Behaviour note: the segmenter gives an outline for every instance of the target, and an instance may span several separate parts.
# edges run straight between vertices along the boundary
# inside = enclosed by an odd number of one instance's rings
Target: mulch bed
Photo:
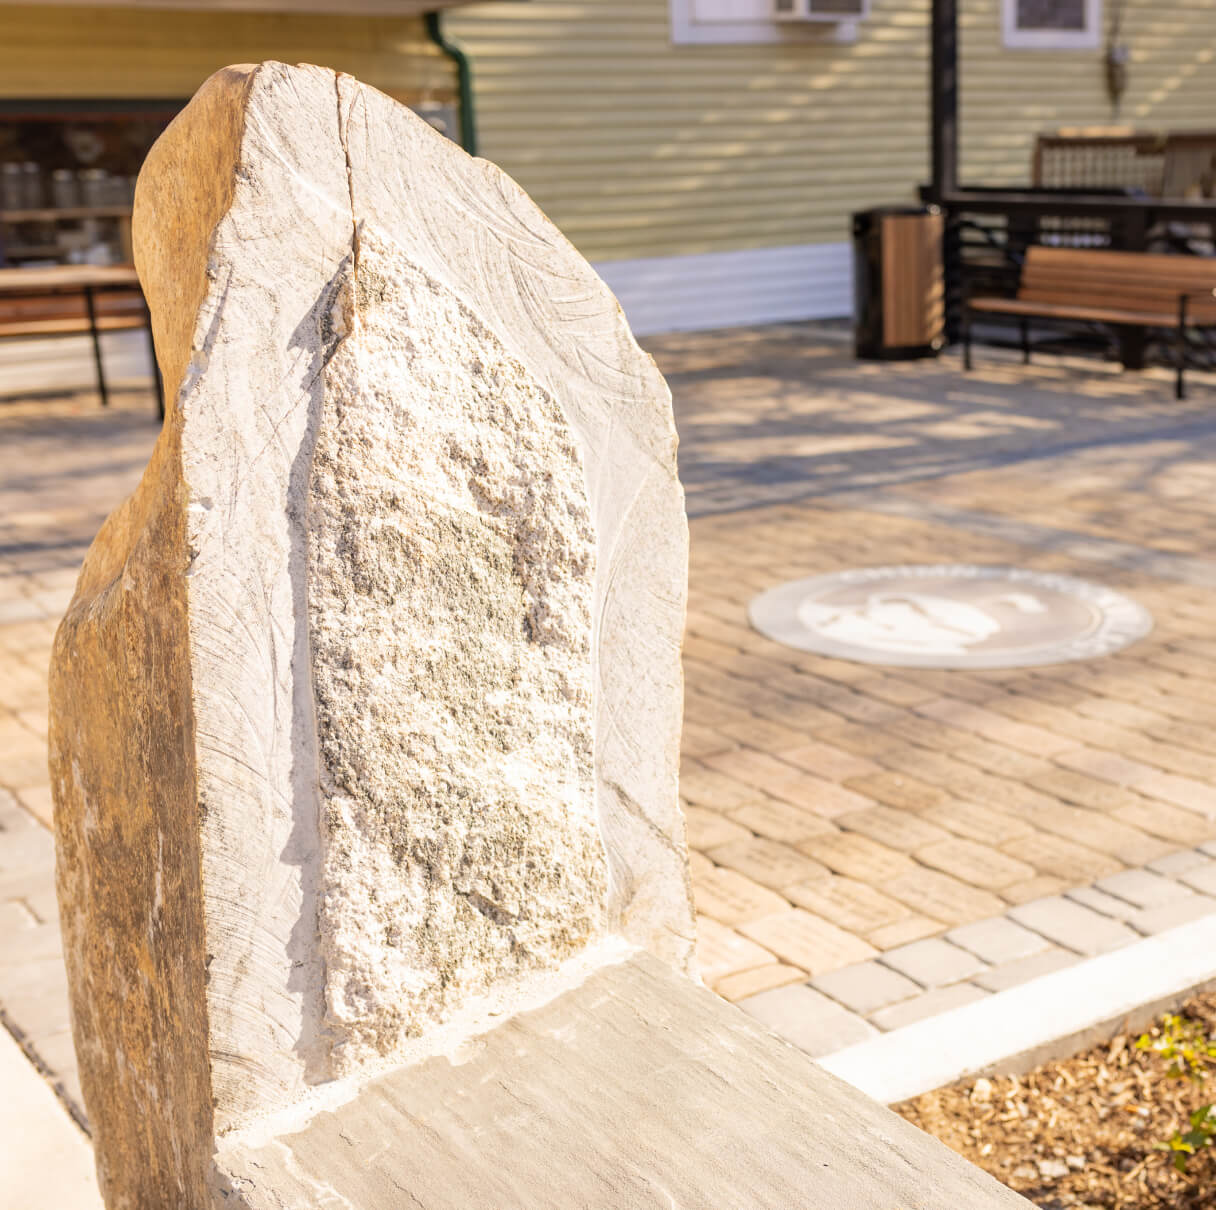
[[[1167,1061],[1159,1054],[1134,1048],[1138,1033],[1129,1033],[1071,1058],[1050,1062],[1021,1077],[994,1077],[964,1081],[894,1106],[896,1111],[1045,1210],[1216,1210],[1216,1146],[1204,1149],[1190,1159],[1186,1174],[1176,1173],[1169,1154],[1152,1146],[1187,1128],[1188,1113],[1216,1099],[1216,1073],[1200,1084],[1166,1077]],[[1209,1036],[1216,1035],[1216,993],[1190,999],[1181,1014],[1205,1023]]]

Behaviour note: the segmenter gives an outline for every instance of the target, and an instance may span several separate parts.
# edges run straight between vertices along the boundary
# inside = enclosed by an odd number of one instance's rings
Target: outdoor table
[[[42,268],[0,268],[0,301],[11,298],[37,298],[78,294],[83,298],[87,316],[87,330],[91,339],[101,405],[108,406],[109,401],[100,343],[100,333],[103,328],[142,326],[147,327],[150,344],[153,340],[150,315],[145,304],[143,308],[143,318],[139,325],[124,321],[127,317],[98,317],[96,297],[102,293],[128,293],[141,291],[138,275],[133,266],[60,265]],[[55,318],[24,323],[16,321],[7,332],[4,320],[0,318],[0,336],[30,336],[74,333],[82,329],[74,318]],[[154,342],[152,346],[153,376],[159,415],[164,416],[163,388],[156,363]]]

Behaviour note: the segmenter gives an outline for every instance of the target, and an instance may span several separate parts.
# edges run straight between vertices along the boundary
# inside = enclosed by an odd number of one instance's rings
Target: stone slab
[[[919,1210],[1029,1210],[1029,1203],[921,1132],[857,1094],[752,1019],[647,958],[598,971],[587,983],[536,1011],[519,1016],[467,1046],[455,1062],[444,1057],[373,1080],[356,1098],[265,1144],[229,1139],[217,1158],[233,1189],[230,1210],[313,1210],[323,1189],[336,1205],[398,1205],[404,1190],[417,1210],[464,1210],[475,1205],[501,1210],[617,1210],[622,1206],[751,1207],[757,1210],[838,1210],[842,1207],[916,1206]]]

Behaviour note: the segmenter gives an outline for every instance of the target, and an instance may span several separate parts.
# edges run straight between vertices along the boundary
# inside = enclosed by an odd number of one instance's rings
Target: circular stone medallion
[[[960,669],[1030,666],[1093,658],[1118,650],[1152,630],[1152,616],[1135,601],[1103,587],[1067,576],[997,566],[940,565],[932,566],[896,566],[852,570],[793,581],[755,597],[748,612],[756,630],[785,645],[833,657],[874,664]]]

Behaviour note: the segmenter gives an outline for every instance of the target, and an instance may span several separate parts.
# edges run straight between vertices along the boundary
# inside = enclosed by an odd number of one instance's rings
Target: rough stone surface
[[[298,1101],[318,1084],[385,1060],[454,1015],[508,1011],[534,979],[616,935],[684,968],[694,933],[676,790],[686,539],[669,394],[604,285],[514,184],[490,165],[469,158],[394,101],[330,70],[270,63],[214,75],[150,153],[136,193],[136,251],[171,407],[141,487],[98,534],[55,645],[50,746],[59,844],[58,877],[81,1077],[109,1205],[203,1204],[213,1138]]]

